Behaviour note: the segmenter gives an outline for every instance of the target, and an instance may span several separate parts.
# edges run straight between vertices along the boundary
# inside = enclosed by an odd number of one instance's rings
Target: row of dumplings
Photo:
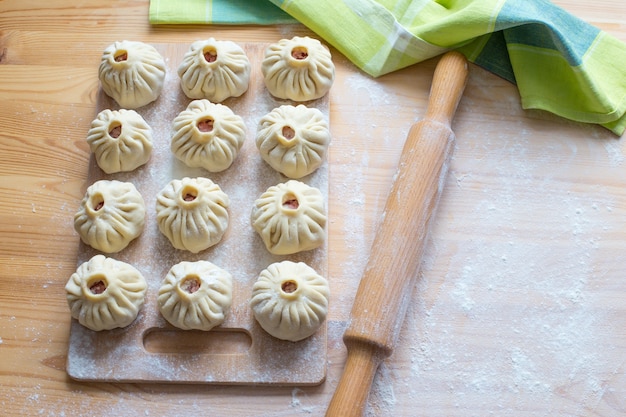
[[[335,69],[329,49],[315,38],[297,36],[290,39],[283,39],[267,47],[261,65],[265,85],[270,94],[278,98],[301,102],[317,99],[325,95],[331,87],[335,76]],[[177,70],[183,92],[191,99],[205,99],[219,103],[230,97],[239,97],[248,90],[251,67],[249,59],[242,47],[231,41],[222,41],[209,38],[191,44]],[[98,73],[104,92],[115,100],[122,108],[135,109],[155,101],[162,91],[166,73],[165,60],[153,46],[137,41],[118,41],[108,46],[103,52]]]
[[[259,274],[253,286],[249,304],[256,320],[265,331],[276,338],[295,342],[313,335],[325,321],[328,309],[329,287],[327,280],[303,262],[282,261],[271,264]],[[96,255],[79,266],[69,279],[65,287],[67,300],[72,316],[82,325],[94,331],[100,331],[126,327],[136,319],[144,303],[147,287],[146,280],[140,272],[130,264],[102,255]],[[232,277],[230,273],[208,261],[182,262],[173,266],[166,275],[158,291],[157,302],[160,314],[172,325],[183,330],[197,330],[208,331],[224,322],[232,303]]]
[[[280,105],[261,118],[258,124],[255,142],[262,158],[275,170],[290,178],[301,178],[315,171],[324,162],[331,138],[328,124],[321,110],[300,105]],[[229,168],[237,156],[246,138],[246,129],[244,120],[227,106],[204,99],[193,100],[172,122],[171,151],[175,157],[189,167],[205,169],[210,172],[220,172]],[[152,129],[140,114],[133,110],[125,109],[115,110],[105,109],[100,112],[92,122],[86,139],[99,167],[108,174],[132,171],[148,162],[153,148]]]
[[[250,217],[252,226],[261,238],[270,254],[287,255],[318,248],[324,243],[326,236],[325,228],[327,219],[324,199],[320,190],[297,180],[290,180],[270,187],[254,201]],[[197,253],[217,244],[222,238],[227,229],[229,221],[229,197],[219,186],[207,177],[188,178],[171,180],[156,196],[156,217],[159,230],[170,242],[174,248]],[[83,242],[95,249],[105,253],[115,253],[122,250],[143,232],[146,214],[144,198],[132,183],[113,180],[99,180],[89,186],[74,217],[74,227]]]

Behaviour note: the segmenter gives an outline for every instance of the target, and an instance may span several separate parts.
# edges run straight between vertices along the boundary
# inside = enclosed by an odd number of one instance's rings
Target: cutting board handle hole
[[[171,328],[148,328],[143,335],[143,344],[146,351],[155,354],[180,354],[184,355],[195,354],[218,355],[231,355],[246,354],[252,346],[252,339],[249,333],[245,329],[215,328],[209,331],[189,330],[183,330]]]

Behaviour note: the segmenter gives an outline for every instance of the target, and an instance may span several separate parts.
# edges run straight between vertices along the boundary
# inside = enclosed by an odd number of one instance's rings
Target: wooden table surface
[[[453,125],[458,142],[419,280],[394,354],[380,367],[370,396],[367,414],[379,416],[626,416],[626,225],[626,170],[624,142],[601,127],[577,124],[544,113],[521,111],[516,87],[472,65],[469,82]],[[98,63],[103,49],[117,39],[187,43],[210,36],[241,42],[269,42],[310,32],[302,26],[236,27],[187,26],[151,27],[148,22],[148,1],[51,0],[47,1],[0,0],[0,406],[2,415],[81,416],[189,416],[266,416],[323,415],[343,368],[346,353],[341,338],[408,127],[423,115],[436,58],[375,80],[360,72],[335,50],[337,77],[331,93],[329,273],[332,294],[328,325],[328,371],[326,383],[313,387],[210,386],[153,384],[79,383],[65,374],[70,318],[63,287],[76,266],[79,240],[71,221],[86,186],[89,151],[84,137],[95,114]],[[626,42],[626,3],[621,0],[560,0],[555,3]]]

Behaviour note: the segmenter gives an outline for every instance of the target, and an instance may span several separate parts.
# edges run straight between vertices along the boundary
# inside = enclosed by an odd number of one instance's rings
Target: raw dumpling
[[[79,266],[75,273],[71,275],[65,287],[68,304],[70,308],[72,317],[78,320],[80,324],[92,330],[97,331],[125,327],[132,323],[136,318],[144,302],[147,285],[143,275],[130,264],[100,255],[96,255]]]
[[[165,79],[166,67],[164,59],[153,46],[141,42],[131,41],[119,41],[110,45],[104,50],[99,68],[99,78],[104,92],[115,100],[122,108],[135,109],[155,101],[161,93]]]
[[[270,265],[263,270],[254,284],[250,305],[256,319],[262,328],[271,335],[279,339],[297,342],[312,335],[321,327],[326,318],[328,309],[329,287],[327,280],[316,272],[313,268],[302,262],[281,261]]]
[[[246,134],[245,124],[241,117],[233,113],[229,107],[203,99],[192,101],[185,110],[178,114],[173,123],[173,136],[171,142],[171,150],[176,157],[189,167],[195,168],[200,167],[212,172],[219,172],[229,168],[237,156],[245,140]]]
[[[253,227],[260,236],[269,252],[278,255],[286,255],[317,248],[323,244],[325,240],[326,215],[324,201],[321,190],[296,180],[291,180],[268,188],[254,203],[251,216],[251,222]]]
[[[274,96],[281,99],[287,99],[295,101],[307,101],[317,99],[325,95],[330,89],[333,83],[335,75],[335,69],[330,52],[327,47],[322,44],[316,39],[296,36],[291,39],[283,39],[271,45],[266,49],[261,68],[266,88]]]
[[[148,162],[153,148],[152,139],[152,130],[140,114],[132,110],[111,110],[107,109],[100,112],[92,122],[87,137],[87,141],[99,167],[107,174],[131,171]]]
[[[99,180],[88,187],[79,209],[74,217],[74,227],[80,236],[83,242],[100,251],[107,253],[112,253],[121,251],[134,239],[140,235],[143,230],[145,219],[145,204],[141,195],[132,183],[113,180]]]
[[[160,311],[164,318],[172,325],[185,330],[202,330],[207,331],[223,322],[232,302],[232,276],[226,271],[207,261],[188,262],[184,261],[173,266],[166,275],[158,294],[158,302]]]
[[[250,74],[250,62],[243,49],[233,41],[219,41],[212,38],[192,43],[183,60],[178,69],[178,74],[181,80],[181,88],[188,98],[195,99],[207,99],[213,102],[221,102],[230,97],[238,97],[248,90]]]
[[[207,178],[200,177],[196,178],[184,178],[180,180],[173,180],[158,193],[156,207],[158,228],[169,240],[176,249],[187,250],[193,253],[197,253],[218,243],[223,236],[227,228],[229,219],[228,211],[229,199],[219,186]]]
[[[297,106],[284,105],[274,109],[260,120],[256,136],[256,144],[262,157],[272,168],[290,178],[301,178],[315,171],[324,162],[330,139],[330,134],[327,121],[321,111],[315,108],[308,108],[301,104]]]

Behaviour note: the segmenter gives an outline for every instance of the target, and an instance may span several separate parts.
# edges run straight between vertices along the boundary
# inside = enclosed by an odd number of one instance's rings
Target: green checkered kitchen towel
[[[457,49],[466,55],[470,61],[516,84],[519,90],[523,108],[542,109],[575,121],[601,124],[621,137],[626,128],[626,44],[545,0],[270,0],[150,0],[150,21],[154,24],[206,23],[221,24],[269,24],[299,21],[311,29],[323,40],[336,48],[366,73],[376,77],[439,55],[450,49]]]

